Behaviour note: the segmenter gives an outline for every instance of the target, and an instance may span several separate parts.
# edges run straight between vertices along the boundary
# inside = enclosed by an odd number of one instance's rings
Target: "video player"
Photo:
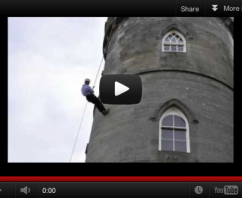
[[[6,138],[2,138],[0,186],[0,197],[8,198],[89,197],[172,197],[201,198],[242,197],[241,165],[239,161],[239,131],[234,130],[235,113],[234,102],[234,64],[240,65],[240,41],[240,19],[242,11],[242,2],[237,0],[211,0],[129,1],[79,1],[71,0],[54,2],[21,0],[23,1],[0,1],[2,25],[2,57],[6,57],[7,79],[7,122]]]

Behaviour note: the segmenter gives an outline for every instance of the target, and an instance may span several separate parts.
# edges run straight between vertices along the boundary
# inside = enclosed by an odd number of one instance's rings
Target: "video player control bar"
[[[134,0],[132,1],[123,1],[118,4],[118,6],[112,6],[112,9],[104,3],[102,3],[98,6],[103,6],[101,10],[108,15],[113,15],[113,13],[120,13],[121,10],[125,9],[126,15],[132,15],[135,13],[139,14],[150,13],[159,13],[158,15],[169,17],[182,16],[205,16],[212,17],[216,16],[220,17],[225,16],[231,17],[236,16],[242,16],[242,0],[180,0],[158,1],[148,1],[145,3],[139,0]],[[47,1],[42,1],[41,6],[35,6],[35,1],[26,7],[26,3],[22,3],[16,4],[18,6],[16,10],[14,5],[11,1],[0,1],[0,13],[7,13],[14,16],[17,11],[18,15],[24,14],[25,15],[36,13],[36,11],[41,14],[43,9],[47,13],[55,13],[55,17],[59,13],[63,13],[62,4],[53,4],[55,12],[52,11],[52,9],[46,9],[48,6]],[[80,1],[70,0],[65,8],[64,12],[73,11],[70,13],[79,13],[83,11],[92,10],[93,8],[93,4],[91,0],[89,4],[87,0],[83,6]],[[27,2],[29,0],[22,0],[23,1]],[[73,10],[72,8],[76,8]]]
[[[242,198],[242,182],[0,182],[0,197],[9,198],[20,198],[24,197],[29,198],[46,198],[50,197],[57,198],[64,198],[68,197],[73,198],[85,197],[86,198],[103,197],[107,198],[120,197],[144,198],[149,197],[159,198],[163,197],[170,198],[182,197],[199,198],[218,198],[227,197]]]

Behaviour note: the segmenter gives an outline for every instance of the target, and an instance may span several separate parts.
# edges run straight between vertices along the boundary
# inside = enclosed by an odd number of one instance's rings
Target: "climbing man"
[[[109,111],[109,109],[105,109],[104,105],[101,102],[93,93],[94,93],[93,89],[89,86],[90,82],[90,79],[85,79],[84,85],[83,85],[81,90],[84,97],[85,96],[87,100],[88,101],[94,104],[95,104],[98,109],[103,115],[107,115]]]

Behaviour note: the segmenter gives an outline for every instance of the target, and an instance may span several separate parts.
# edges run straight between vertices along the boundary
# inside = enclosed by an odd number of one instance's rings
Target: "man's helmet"
[[[90,82],[90,79],[86,78],[85,81],[86,82]]]

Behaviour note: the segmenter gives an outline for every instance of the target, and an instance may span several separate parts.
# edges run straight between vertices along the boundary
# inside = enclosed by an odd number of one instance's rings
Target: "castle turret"
[[[220,18],[162,17],[164,18],[148,17],[120,18],[108,18],[105,27],[105,35],[103,52],[106,60],[103,75],[112,74],[134,74],[139,75],[142,81],[142,99],[140,103],[135,105],[107,105],[110,109],[110,113],[106,116],[101,115],[97,110],[94,114],[94,119],[87,154],[86,162],[233,162],[233,18],[226,17]]]

